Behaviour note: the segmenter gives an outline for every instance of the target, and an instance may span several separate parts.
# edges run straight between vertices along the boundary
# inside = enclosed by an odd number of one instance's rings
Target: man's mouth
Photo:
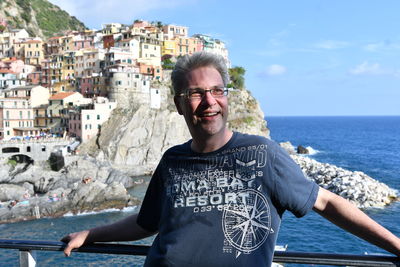
[[[218,112],[209,112],[207,113],[203,113],[199,114],[199,117],[210,117],[215,116],[220,113]]]

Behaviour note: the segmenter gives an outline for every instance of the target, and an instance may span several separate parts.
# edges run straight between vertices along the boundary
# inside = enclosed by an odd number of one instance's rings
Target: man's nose
[[[213,95],[212,95],[210,91],[206,90],[204,95],[202,99],[202,103],[206,105],[211,106],[216,104],[216,100]]]

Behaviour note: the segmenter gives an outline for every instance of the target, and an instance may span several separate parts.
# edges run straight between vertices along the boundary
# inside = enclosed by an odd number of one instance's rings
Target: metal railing
[[[311,264],[318,265],[331,265],[354,266],[369,266],[373,267],[386,266],[400,266],[400,258],[392,256],[376,255],[360,255],[338,254],[315,253],[299,252],[275,251],[273,261],[281,263]],[[66,245],[65,243],[57,241],[44,241],[22,240],[18,240],[0,239],[0,248],[11,249],[16,249],[20,251],[20,267],[31,267],[36,266],[35,251],[63,251]],[[149,246],[136,245],[97,243],[96,244],[88,245],[73,250],[74,252],[129,255],[146,256],[149,250]]]

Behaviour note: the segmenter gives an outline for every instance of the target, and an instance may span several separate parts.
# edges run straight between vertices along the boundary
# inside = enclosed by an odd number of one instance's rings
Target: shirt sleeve
[[[297,217],[302,217],[312,209],[316,201],[319,189],[318,185],[314,182],[307,179],[304,175],[300,168],[287,153],[287,152],[278,146],[273,161],[272,170],[275,184],[274,187],[274,192],[275,198],[279,203],[282,208],[290,211]]]
[[[148,187],[137,218],[137,223],[143,228],[148,231],[153,232],[158,231],[161,216],[162,204],[163,186],[161,172],[161,162],[156,169],[151,179]]]

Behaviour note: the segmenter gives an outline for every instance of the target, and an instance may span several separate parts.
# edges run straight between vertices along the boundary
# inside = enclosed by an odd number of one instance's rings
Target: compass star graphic
[[[230,245],[234,247],[238,250],[237,257],[242,253],[249,253],[255,250],[264,243],[270,233],[275,233],[271,227],[271,220],[270,209],[267,200],[259,191],[252,189],[248,189],[240,192],[240,195],[247,195],[243,198],[238,198],[238,203],[231,203],[224,209],[222,222],[224,234]]]

